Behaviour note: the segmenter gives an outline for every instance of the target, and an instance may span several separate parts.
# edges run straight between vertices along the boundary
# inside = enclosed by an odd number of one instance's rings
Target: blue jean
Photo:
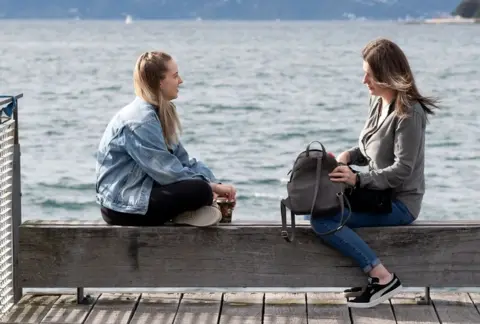
[[[376,214],[352,212],[350,218],[342,229],[332,234],[321,236],[322,240],[346,256],[353,258],[360,266],[365,273],[369,273],[376,265],[380,264],[380,260],[375,253],[353,229],[351,228],[407,225],[413,222],[414,218],[402,202],[395,200],[392,204],[392,212],[387,214]],[[310,218],[311,227],[316,234],[326,232],[334,229],[339,226],[341,219],[341,212],[331,217],[326,217]],[[346,208],[345,216],[349,214]]]

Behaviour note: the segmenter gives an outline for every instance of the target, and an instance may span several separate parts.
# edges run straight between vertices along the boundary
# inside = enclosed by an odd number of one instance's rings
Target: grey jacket
[[[388,108],[391,112],[377,127],[377,121],[379,117],[379,104],[382,98],[376,97],[371,97],[369,115],[364,127],[360,134],[359,141],[359,146],[350,149],[350,164],[362,166],[369,166],[369,172],[360,172],[360,186],[375,189],[393,188],[394,198],[404,203],[414,218],[417,218],[420,212],[423,196],[425,191],[424,166],[426,114],[420,103],[414,104],[408,116],[400,119],[393,110],[393,106]]]

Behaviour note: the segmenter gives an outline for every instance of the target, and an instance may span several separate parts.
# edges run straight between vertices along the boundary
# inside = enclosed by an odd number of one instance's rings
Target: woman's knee
[[[345,223],[346,218],[349,214],[344,211],[343,215],[339,212],[329,216],[318,216],[310,217],[309,219],[312,226],[316,226],[324,228],[328,228],[338,226],[343,223]]]
[[[330,232],[331,231],[339,227],[340,225],[341,224],[332,217],[317,217],[319,218],[313,217],[315,218],[311,218],[310,222],[312,230],[318,235],[322,235],[322,233]]]
[[[211,186],[210,183],[207,182],[203,180],[193,180],[195,183],[196,189],[199,194],[203,197],[206,202],[210,202],[210,204],[213,200],[213,191]]]
[[[208,205],[212,204],[213,200],[213,192],[210,183],[200,179],[193,179],[191,180],[185,180],[188,182],[188,186],[189,190],[194,198],[195,202],[196,200],[200,206]]]

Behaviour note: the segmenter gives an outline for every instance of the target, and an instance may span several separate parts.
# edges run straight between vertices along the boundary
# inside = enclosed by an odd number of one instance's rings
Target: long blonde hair
[[[164,79],[168,69],[167,64],[172,58],[169,54],[159,51],[144,52],[137,60],[134,70],[133,77],[135,94],[156,107],[167,147],[171,148],[172,145],[178,143],[179,139],[179,132],[181,132],[181,124],[174,104],[169,101],[164,99],[160,89],[160,81]]]
[[[368,63],[374,78],[376,82],[380,87],[392,89],[396,92],[395,112],[401,117],[406,116],[410,110],[412,104],[416,102],[420,103],[427,114],[434,114],[433,108],[438,108],[437,99],[421,95],[416,85],[407,57],[397,44],[387,39],[380,38],[372,41],[367,44],[362,51],[363,60]]]

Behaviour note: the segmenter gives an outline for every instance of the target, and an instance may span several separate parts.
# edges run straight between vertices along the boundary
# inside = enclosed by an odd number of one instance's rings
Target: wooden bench
[[[141,228],[110,226],[100,222],[54,221],[26,221],[19,227],[18,276],[19,286],[26,288],[78,288],[78,297],[83,298],[83,287],[95,288],[168,287],[238,288],[277,287],[297,288],[320,287],[347,287],[364,284],[366,277],[355,263],[324,244],[316,237],[307,224],[296,225],[296,241],[288,244],[280,235],[281,227],[279,223],[254,223],[236,222],[211,228],[196,228],[184,226],[170,226]],[[358,232],[375,251],[387,267],[398,274],[405,287],[478,287],[480,282],[480,221],[436,222],[419,221],[409,226],[358,229]]]

